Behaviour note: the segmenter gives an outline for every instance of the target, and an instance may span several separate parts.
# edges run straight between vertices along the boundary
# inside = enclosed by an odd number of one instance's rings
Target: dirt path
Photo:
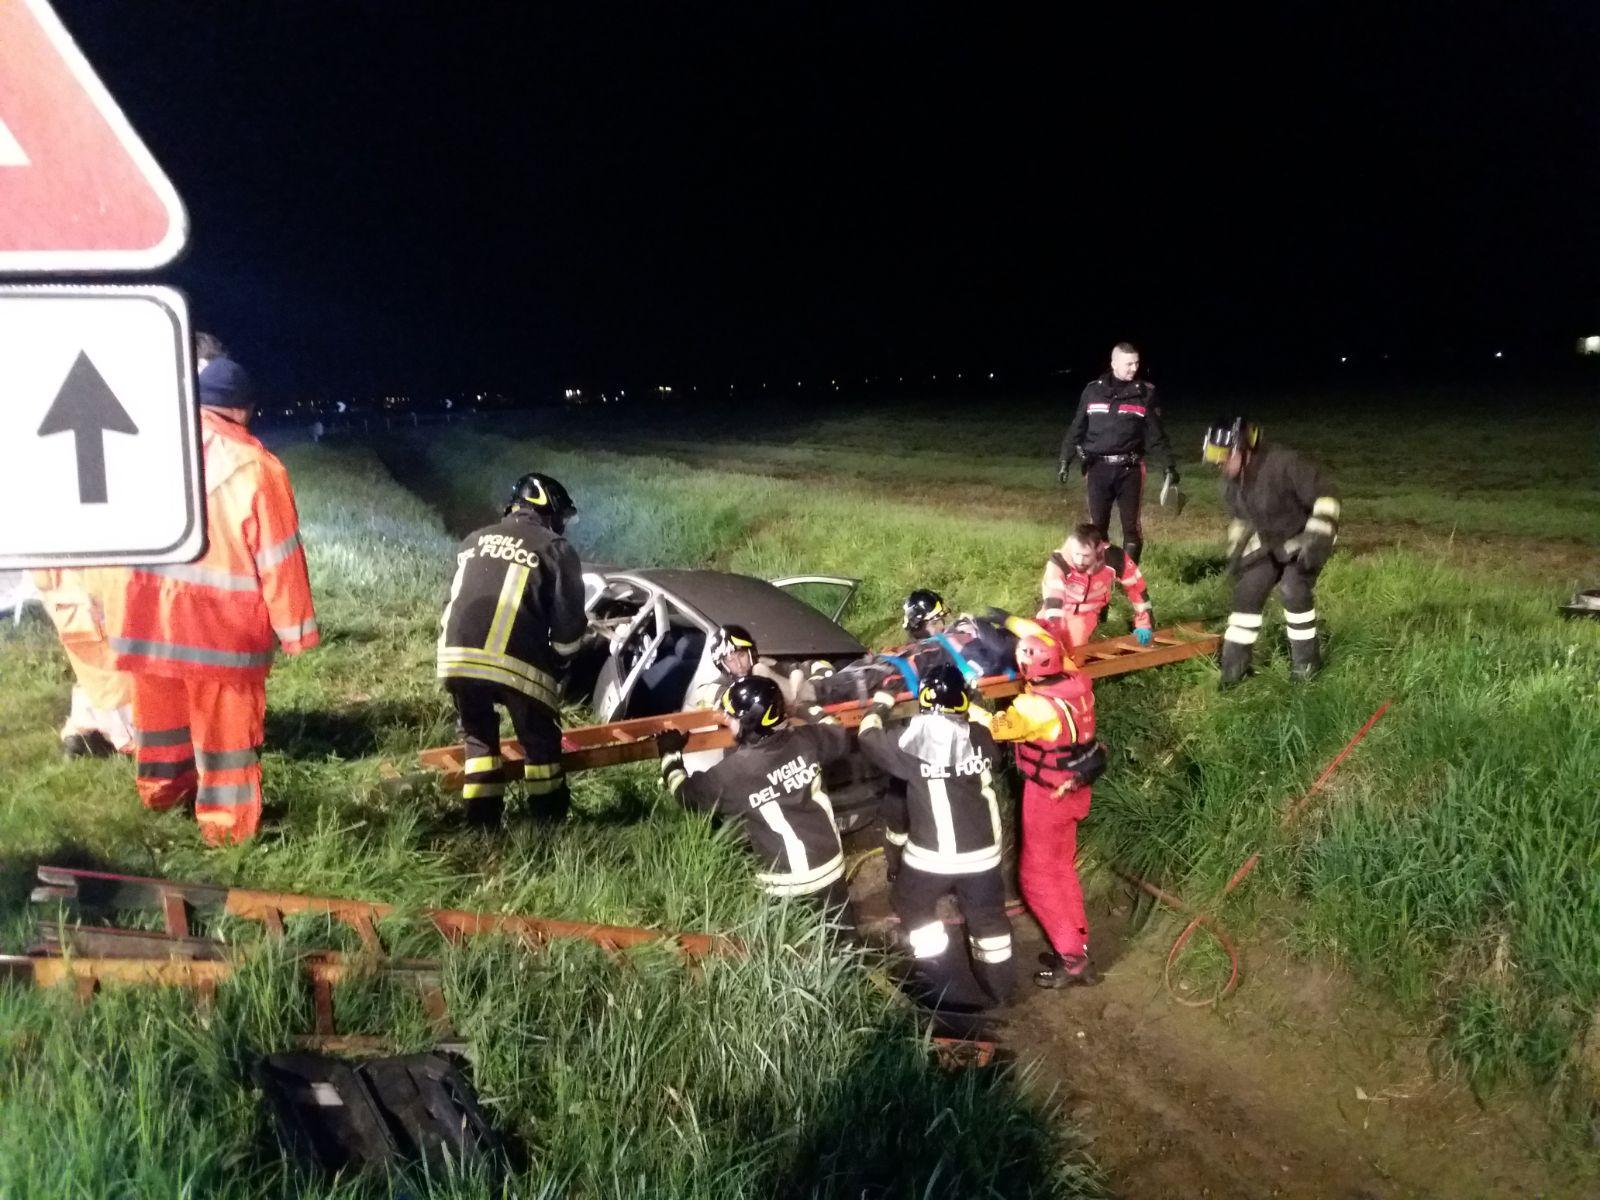
[[[1118,1195],[1129,1200],[1269,1200],[1476,1200],[1480,1198],[1575,1200],[1600,1195],[1600,1161],[1558,1142],[1544,1116],[1525,1097],[1496,1096],[1489,1108],[1480,1107],[1466,1087],[1439,1079],[1427,1058],[1428,1041],[1329,971],[1262,946],[1247,946],[1244,981],[1221,1010],[1184,1008],[1165,995],[1160,977],[1171,935],[1162,924],[1129,938],[1130,910],[1119,893],[1091,907],[1096,953],[1105,973],[1099,986],[1062,992],[1040,991],[1028,980],[1043,942],[1027,917],[1016,920],[1022,987],[998,1032],[1004,1050],[1033,1069],[1034,1086],[1058,1096]],[[872,925],[888,914],[878,865],[872,863],[857,879],[863,918]]]

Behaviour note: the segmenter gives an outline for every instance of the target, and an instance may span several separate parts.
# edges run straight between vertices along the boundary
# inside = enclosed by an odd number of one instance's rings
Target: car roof
[[[702,569],[648,568],[607,572],[607,577],[639,580],[667,594],[684,607],[694,611],[710,625],[740,624],[754,636],[761,655],[774,657],[860,656],[867,650],[855,637],[810,605],[766,581],[745,575]]]

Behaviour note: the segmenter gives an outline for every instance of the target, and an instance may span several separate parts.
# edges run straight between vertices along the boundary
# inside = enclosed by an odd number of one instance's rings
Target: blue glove
[[[1152,644],[1153,638],[1153,631],[1148,628],[1141,627],[1134,630],[1134,634],[1137,641],[1141,647],[1146,647]]]

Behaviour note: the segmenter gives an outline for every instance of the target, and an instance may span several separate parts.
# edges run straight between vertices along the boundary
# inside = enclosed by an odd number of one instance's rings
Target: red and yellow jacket
[[[320,643],[293,492],[285,467],[241,425],[211,410],[201,410],[208,549],[195,563],[127,569],[122,587],[108,589],[106,609],[108,639],[118,668],[138,673],[168,676],[203,676],[237,681],[264,679],[271,667],[275,643],[294,656]]]
[[[1039,613],[1039,619],[1088,613],[1097,614],[1109,604],[1113,583],[1120,584],[1134,608],[1134,625],[1138,628],[1153,628],[1153,615],[1145,581],[1136,561],[1125,555],[1121,547],[1107,547],[1105,562],[1097,569],[1087,572],[1073,568],[1060,551],[1053,552],[1046,566],[1041,585],[1043,600]]]

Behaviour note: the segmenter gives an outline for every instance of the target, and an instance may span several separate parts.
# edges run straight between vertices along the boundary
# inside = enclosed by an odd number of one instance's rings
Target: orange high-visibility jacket
[[[119,669],[162,676],[205,676],[239,681],[264,678],[272,663],[275,641],[292,656],[320,643],[293,493],[285,467],[242,426],[213,411],[201,409],[203,463],[207,502],[207,551],[195,563],[128,569],[122,590],[112,589],[106,600],[109,640]]]
[[[108,670],[113,668],[113,658],[105,638],[103,604],[105,595],[121,589],[123,573],[114,569],[88,568],[33,569],[30,575],[41,602],[57,629],[60,640],[67,650],[92,667]]]

